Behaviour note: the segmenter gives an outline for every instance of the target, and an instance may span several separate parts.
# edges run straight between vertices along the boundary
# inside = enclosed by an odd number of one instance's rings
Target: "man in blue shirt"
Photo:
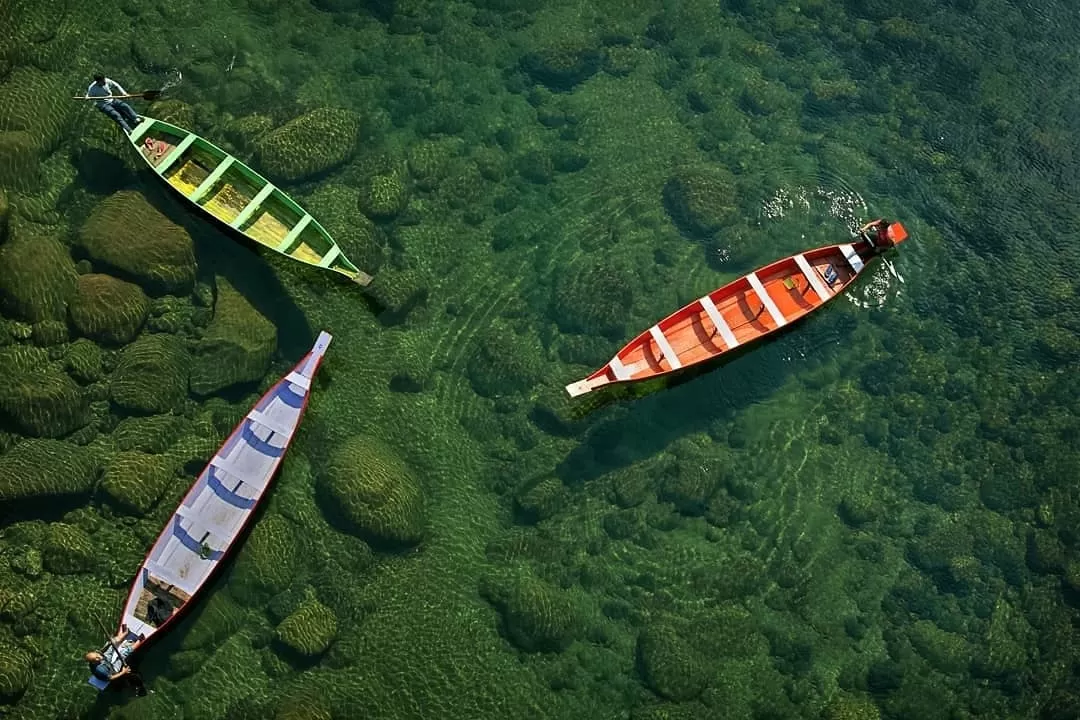
[[[114,97],[128,94],[118,83],[99,72],[94,75],[94,81],[88,88],[86,93],[87,97],[98,97],[105,98],[94,102],[97,108],[120,125],[127,134],[131,133],[132,129],[141,119],[128,103]]]
[[[143,684],[138,679],[127,662],[127,658],[140,644],[141,640],[126,639],[128,634],[126,625],[123,625],[119,633],[113,637],[102,651],[91,651],[86,653],[84,657],[90,666],[91,673],[99,679],[110,683],[126,676],[130,676],[136,683],[137,692]]]

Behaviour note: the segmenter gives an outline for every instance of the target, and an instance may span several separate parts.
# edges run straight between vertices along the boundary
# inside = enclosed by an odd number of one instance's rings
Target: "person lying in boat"
[[[127,635],[127,625],[122,625],[120,630],[101,651],[88,651],[84,657],[90,666],[90,670],[93,675],[103,681],[112,682],[132,674],[131,666],[126,662],[129,655],[141,644],[141,639],[135,640],[125,639]]]
[[[92,77],[94,81],[88,88],[86,93],[87,97],[100,97],[105,98],[94,103],[98,109],[119,124],[127,135],[131,133],[133,127],[139,123],[141,119],[129,104],[114,97],[128,94],[120,84],[99,72]]]

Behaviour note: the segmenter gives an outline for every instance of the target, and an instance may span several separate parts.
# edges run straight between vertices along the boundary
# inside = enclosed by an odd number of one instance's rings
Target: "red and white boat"
[[[189,606],[206,587],[256,512],[297,430],[307,404],[314,376],[333,336],[322,331],[310,352],[256,403],[205,467],[159,536],[138,571],[128,596],[121,620],[121,629],[127,628],[121,644],[140,645],[169,626]],[[109,683],[92,675],[89,683],[103,690]]]
[[[572,398],[613,383],[634,382],[662,376],[715,358],[760,339],[793,323],[825,304],[847,288],[880,254],[904,241],[908,235],[901,223],[878,220],[863,226],[850,242],[821,247],[778,260],[737,279],[690,303],[646,330],[629,342],[604,366],[584,379],[565,386]]]

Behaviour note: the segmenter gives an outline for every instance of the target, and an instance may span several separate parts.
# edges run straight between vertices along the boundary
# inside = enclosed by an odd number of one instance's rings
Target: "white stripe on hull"
[[[778,327],[786,325],[787,321],[759,279],[755,272],[751,272],[746,276],[751,286]]]
[[[860,257],[851,244],[842,244],[839,247],[851,267],[856,274],[860,272],[864,268],[864,264]]]
[[[657,325],[653,325],[649,329],[650,334],[657,345],[662,355],[668,362],[671,369],[680,369],[682,365],[668,340],[659,329]]]
[[[797,254],[794,257],[797,264],[804,275],[813,288],[815,292],[823,302],[829,299],[832,294],[826,287],[816,271],[802,254]]]
[[[702,297],[699,301],[703,308],[710,318],[723,341],[729,349],[736,347],[739,343],[737,339],[710,296],[708,295]]]
[[[616,356],[608,363],[616,379],[620,381],[630,380],[632,374],[618,356]]]

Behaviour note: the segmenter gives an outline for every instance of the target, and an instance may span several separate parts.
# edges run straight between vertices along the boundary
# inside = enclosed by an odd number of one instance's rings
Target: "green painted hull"
[[[285,193],[238,159],[197,135],[167,122],[143,116],[143,121],[127,136],[146,164],[179,194],[202,211],[256,243],[302,263],[336,272],[361,285],[367,285],[372,278],[349,261],[332,237],[316,220]]]

